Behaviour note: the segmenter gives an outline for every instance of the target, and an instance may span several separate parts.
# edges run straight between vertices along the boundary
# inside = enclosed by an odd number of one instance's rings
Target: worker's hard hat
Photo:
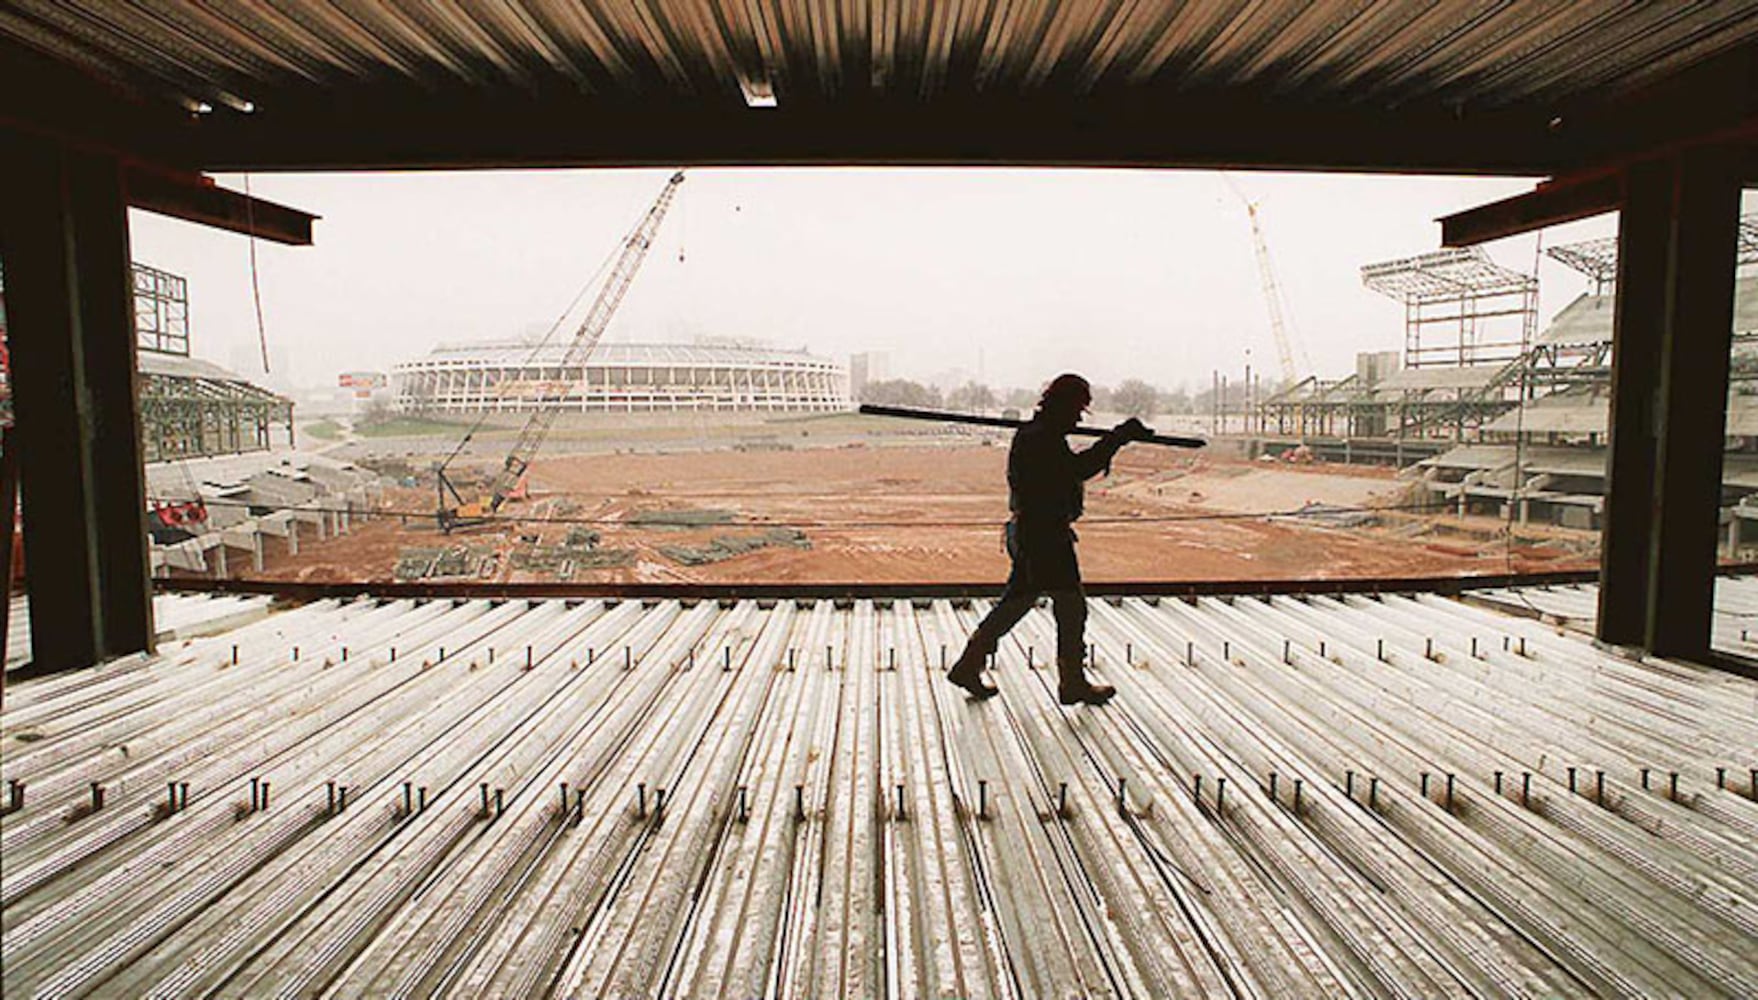
[[[1040,408],[1051,406],[1073,406],[1084,409],[1092,402],[1091,384],[1082,376],[1072,373],[1064,373],[1051,380],[1043,391],[1039,404]]]

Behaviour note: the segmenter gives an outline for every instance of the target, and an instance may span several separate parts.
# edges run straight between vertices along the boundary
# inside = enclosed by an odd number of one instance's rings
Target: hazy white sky
[[[1247,360],[1266,373],[1277,368],[1246,213],[1220,174],[1193,170],[694,169],[606,339],[688,341],[699,335],[757,338],[837,357],[864,350],[889,351],[894,374],[916,377],[962,368],[998,386],[1035,385],[1059,370],[1080,370],[1104,385],[1137,376],[1164,385],[1207,386],[1212,368],[1236,374]],[[304,384],[331,384],[343,369],[386,369],[441,342],[510,337],[552,322],[656,194],[670,172],[661,169],[346,175],[254,175],[254,194],[321,215],[313,248],[257,244],[267,340],[284,374]],[[1235,173],[1235,182],[1257,202],[1294,334],[1322,374],[1351,371],[1355,351],[1402,347],[1402,307],[1361,287],[1360,265],[1438,248],[1437,216],[1531,188],[1532,180]],[[136,211],[133,216],[134,258],[189,277],[194,352],[257,378],[255,328],[246,239]],[[1545,259],[1540,323],[1586,288],[1586,279]],[[1499,263],[1530,271],[1538,238],[1528,235],[1489,246]],[[1616,220],[1604,217],[1546,231],[1545,245],[1612,234]]]

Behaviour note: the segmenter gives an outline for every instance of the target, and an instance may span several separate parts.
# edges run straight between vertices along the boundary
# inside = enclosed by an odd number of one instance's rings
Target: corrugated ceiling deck
[[[980,610],[938,602],[856,603],[318,602],[145,659],[9,688],[0,728],[4,778],[23,783],[23,803],[2,824],[5,995],[1125,996],[1758,996],[1758,808],[1749,785],[1758,739],[1758,683],[1672,664],[1621,660],[1543,625],[1432,596],[1094,601],[1097,672],[1122,692],[1109,708],[1062,710],[1053,703],[1048,613],[1032,615],[1000,654],[1001,699],[969,704],[937,674]]]
[[[636,3],[532,0],[511,4],[338,4],[317,0],[225,5],[179,0],[134,4],[18,0],[0,11],[0,32],[90,72],[159,96],[183,100],[250,99],[269,108],[322,94],[459,88],[528,93],[580,91],[613,97],[715,97],[740,105],[740,80],[771,84],[785,102],[865,92],[924,98],[944,93],[1078,93],[1152,85],[1190,93],[1234,89],[1322,103],[1494,107],[1566,99],[1632,87],[1758,37],[1758,20],[1747,0],[1684,4],[1416,2],[1361,3],[1193,3],[997,0],[920,4],[898,0],[716,0]]]

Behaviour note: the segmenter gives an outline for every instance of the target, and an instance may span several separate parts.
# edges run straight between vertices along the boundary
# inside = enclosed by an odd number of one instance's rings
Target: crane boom
[[[1292,384],[1298,377],[1281,307],[1279,291],[1269,257],[1267,246],[1258,220],[1256,204],[1248,204],[1247,209],[1254,240],[1256,261],[1283,378]]]
[[[585,361],[600,340],[640,268],[686,174],[680,169],[669,178],[664,188],[624,242],[598,294],[574,334],[557,367],[562,370]],[[495,476],[486,499],[474,504],[465,504],[446,476],[443,464],[438,471],[440,498],[438,517],[441,529],[448,532],[457,525],[494,515],[517,489],[556,419],[560,406],[551,404],[540,385],[536,406]],[[457,505],[448,507],[447,493]]]
[[[1282,307],[1282,299],[1271,262],[1267,245],[1258,216],[1258,205],[1248,199],[1230,177],[1223,175],[1230,188],[1245,206],[1252,233],[1259,276],[1282,376],[1287,382],[1292,383],[1299,377],[1294,358],[1292,341],[1288,333]]]

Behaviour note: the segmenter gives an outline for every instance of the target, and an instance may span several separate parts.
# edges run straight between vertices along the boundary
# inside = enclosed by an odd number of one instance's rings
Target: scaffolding
[[[217,365],[190,357],[188,284],[183,277],[139,263],[132,264],[138,386],[143,458],[148,462],[228,454],[269,449],[274,426],[284,426],[292,444],[292,402]]]
[[[1606,295],[1615,283],[1618,255],[1616,237],[1603,237],[1596,239],[1550,247],[1545,252],[1547,256],[1584,275],[1594,282],[1594,295]]]
[[[1538,283],[1537,278],[1496,264],[1480,247],[1441,250],[1413,257],[1364,266],[1361,271],[1364,286],[1403,303],[1406,312],[1404,366],[1408,368],[1488,366],[1510,362],[1523,355],[1536,331]]]
[[[140,358],[139,405],[144,459],[149,462],[270,449],[274,427],[284,427],[292,445],[292,402],[214,365],[194,359],[142,352]]]
[[[1465,440],[1481,437],[1487,424],[1517,404],[1530,385],[1522,376],[1530,360],[1537,322],[1537,278],[1496,264],[1480,247],[1439,251],[1366,266],[1361,269],[1363,285],[1405,305],[1405,340],[1401,366],[1378,361],[1355,377],[1332,383],[1309,378],[1265,401],[1263,421],[1283,433],[1387,437],[1396,440]]]
[[[133,263],[133,297],[137,346],[140,350],[189,357],[189,335],[187,283],[184,278],[143,264]]]

